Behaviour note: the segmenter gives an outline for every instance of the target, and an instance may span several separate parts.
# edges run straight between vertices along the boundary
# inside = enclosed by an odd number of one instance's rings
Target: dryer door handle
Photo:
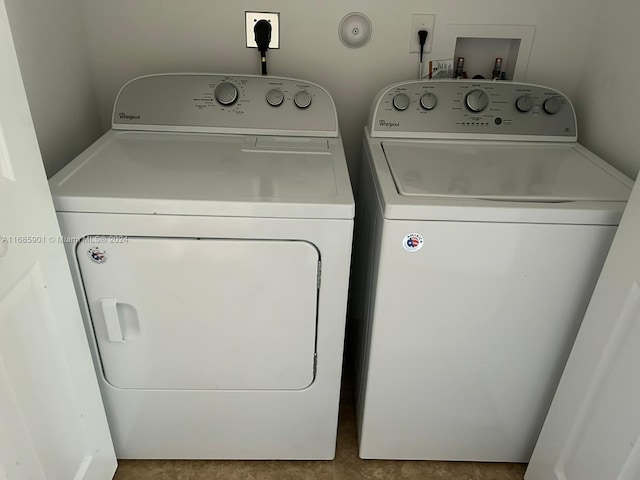
[[[103,298],[98,300],[104,319],[108,340],[112,342],[124,343],[124,341],[120,321],[117,310],[117,304],[116,299],[107,298]]]

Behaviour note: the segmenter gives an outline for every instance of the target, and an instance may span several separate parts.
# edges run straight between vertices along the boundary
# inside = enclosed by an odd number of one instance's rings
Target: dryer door
[[[212,390],[241,389],[303,389],[313,382],[316,329],[318,251],[312,244],[302,241],[223,239],[154,238],[136,237],[123,238],[87,237],[79,243],[76,251],[99,350],[104,376],[113,386],[128,389],[201,389]]]

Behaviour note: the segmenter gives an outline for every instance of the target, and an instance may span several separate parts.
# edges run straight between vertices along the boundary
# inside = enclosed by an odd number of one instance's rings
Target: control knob
[[[232,105],[237,101],[238,97],[238,91],[235,85],[229,82],[221,82],[215,87],[214,94],[215,98],[220,104],[224,106],[228,106]]]
[[[396,110],[403,111],[407,109],[410,105],[410,100],[409,96],[403,93],[402,93],[395,95],[392,102],[393,106]]]
[[[284,95],[282,91],[274,88],[268,91],[267,94],[266,99],[269,104],[274,107],[280,106],[284,100]]]
[[[295,94],[294,99],[294,103],[298,108],[305,109],[309,107],[312,101],[311,95],[306,91],[300,91]]]
[[[420,104],[423,109],[427,110],[431,110],[435,108],[437,104],[437,98],[435,94],[431,93],[425,93],[420,99]]]
[[[558,98],[556,97],[551,97],[546,100],[545,100],[543,104],[543,108],[545,112],[551,115],[553,115],[559,112],[561,108],[561,104]]]
[[[523,113],[529,112],[534,107],[534,103],[532,97],[528,95],[524,95],[517,98],[516,102],[516,106],[517,110]]]
[[[489,97],[488,94],[481,90],[473,90],[467,94],[465,100],[466,105],[469,110],[476,113],[482,112],[488,105],[489,101]]]

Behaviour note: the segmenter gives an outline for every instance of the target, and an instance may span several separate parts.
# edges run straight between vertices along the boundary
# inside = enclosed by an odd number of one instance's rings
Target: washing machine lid
[[[110,131],[50,180],[50,186],[57,211],[77,212],[260,217],[293,218],[354,218],[354,202],[340,138],[288,137],[145,132],[122,132]]]
[[[593,160],[593,156],[575,144],[555,144],[491,142],[405,142],[383,141],[382,145],[398,194],[409,197],[441,197],[523,202],[627,201],[630,191],[630,187]]]

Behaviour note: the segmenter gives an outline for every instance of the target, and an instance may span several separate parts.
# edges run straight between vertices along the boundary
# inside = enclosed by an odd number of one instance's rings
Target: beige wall
[[[640,39],[640,3],[629,0],[614,0],[601,4],[601,0],[540,0],[536,2],[525,0],[448,0],[389,2],[327,0],[321,3],[298,0],[245,1],[187,0],[55,0],[5,0],[9,15],[28,97],[47,172],[50,176],[108,128],[112,103],[120,85],[136,75],[166,71],[193,71],[259,73],[256,51],[243,47],[243,11],[264,10],[281,12],[282,48],[269,53],[270,74],[310,79],[328,88],[335,98],[350,165],[355,169],[359,162],[361,137],[370,102],[377,91],[388,83],[415,76],[417,56],[407,53],[411,13],[436,13],[433,58],[442,58],[454,49],[443,41],[448,23],[536,25],[536,31],[526,80],[558,88],[572,98],[579,116],[580,141],[633,178],[640,168],[640,145],[636,139],[635,106],[640,103],[640,66],[636,52]],[[360,49],[347,49],[336,36],[340,18],[352,11],[363,11],[373,22],[373,37],[368,45]]]
[[[634,179],[640,168],[640,123],[638,119],[638,107],[640,103],[640,3],[636,0],[608,0],[603,3],[588,51],[588,58],[582,71],[574,104],[578,115],[579,141]]]
[[[417,71],[417,55],[408,53],[411,13],[436,13],[434,37],[434,59],[453,52],[453,45],[443,45],[445,25],[452,23],[536,25],[536,33],[530,58],[528,80],[557,88],[572,96],[576,90],[600,0],[455,0],[405,0],[401,2],[362,0],[326,0],[322,2],[299,0],[242,1],[198,0],[84,0],[87,30],[103,128],[108,128],[113,100],[120,86],[133,76],[164,71],[198,71],[228,73],[259,73],[258,52],[244,47],[244,10],[281,12],[281,49],[269,53],[269,74],[309,79],[326,87],[334,96],[349,161],[354,171],[359,162],[362,133],[370,104],[376,92],[389,83],[414,77]],[[358,49],[349,49],[340,42],[337,35],[338,25],[343,16],[352,11],[362,11],[372,20],[373,34],[368,46]]]
[[[95,139],[102,131],[99,119],[98,108],[90,62],[81,0],[5,0],[20,66],[39,143],[48,176],[50,176],[71,160]]]

